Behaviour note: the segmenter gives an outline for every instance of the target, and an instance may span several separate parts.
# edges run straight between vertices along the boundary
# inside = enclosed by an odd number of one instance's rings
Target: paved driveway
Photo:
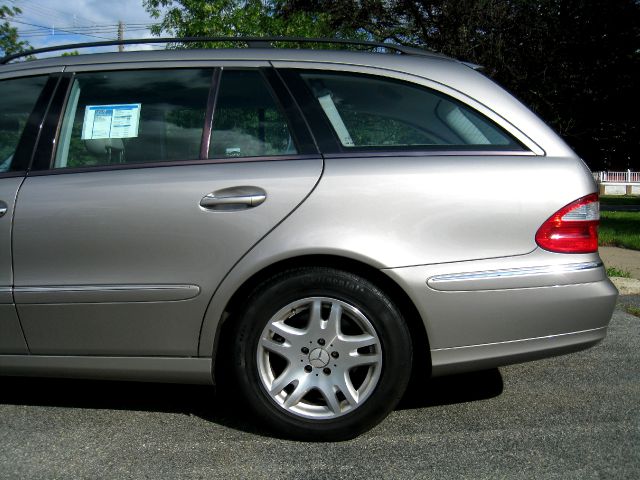
[[[618,310],[614,316],[607,340],[594,348],[577,354],[474,374],[436,380],[406,398],[400,408],[374,430],[353,441],[332,444],[302,443],[275,439],[253,429],[241,413],[215,399],[213,389],[204,387],[52,380],[0,379],[0,478],[286,478],[290,479],[393,478],[593,478],[640,479],[640,319]]]

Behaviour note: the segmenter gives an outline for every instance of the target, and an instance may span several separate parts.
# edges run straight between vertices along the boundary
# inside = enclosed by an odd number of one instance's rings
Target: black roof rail
[[[242,37],[214,36],[212,37],[175,37],[169,38],[165,37],[153,38],[118,40],[68,44],[41,48],[24,51],[6,56],[0,59],[0,64],[6,64],[15,59],[41,53],[96,47],[161,43],[165,44],[174,43],[221,43],[225,42],[244,43],[250,48],[269,48],[274,43],[314,43],[356,46],[374,48],[381,48],[403,54],[431,56],[444,56],[433,51],[395,44],[360,40],[356,40],[321,38],[289,37],[268,36],[264,37]]]

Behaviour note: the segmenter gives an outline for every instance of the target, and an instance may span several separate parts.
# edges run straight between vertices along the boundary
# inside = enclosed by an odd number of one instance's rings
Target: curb
[[[630,278],[616,277],[610,277],[610,279],[619,291],[619,295],[640,295],[640,280]]]

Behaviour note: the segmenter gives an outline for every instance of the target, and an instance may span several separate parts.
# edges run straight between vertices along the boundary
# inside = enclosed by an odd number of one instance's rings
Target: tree
[[[166,32],[175,36],[222,35],[276,35],[360,38],[426,47],[459,59],[483,65],[485,73],[512,92],[550,124],[587,162],[592,170],[638,168],[640,123],[634,107],[639,104],[640,3],[636,0],[439,0],[144,0],[145,7],[156,18],[164,17],[152,33]]]
[[[424,46],[451,56],[483,65],[485,73],[506,87],[554,127],[594,170],[605,168],[622,169],[638,167],[640,125],[637,114],[631,106],[640,104],[638,93],[639,77],[640,2],[635,0],[473,0],[289,0],[281,3],[280,15],[286,18],[291,13],[322,11],[329,16],[331,27],[361,29],[375,39]]]
[[[331,26],[328,15],[322,12],[288,12],[286,18],[276,13],[281,10],[281,1],[256,0],[143,0],[143,4],[153,18],[159,18],[164,14],[159,24],[152,28],[152,34],[159,35],[166,33],[175,37],[198,36],[286,36],[325,37],[356,36],[356,32],[348,27],[338,28]]]
[[[11,7],[4,5],[0,5],[0,20],[4,20],[0,25],[0,56],[4,56],[23,51],[29,47],[28,42],[19,40],[17,28],[13,27],[8,20],[22,13],[18,7]]]

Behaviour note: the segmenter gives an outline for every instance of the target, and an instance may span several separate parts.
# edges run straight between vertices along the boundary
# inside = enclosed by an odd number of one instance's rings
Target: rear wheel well
[[[224,312],[222,325],[219,327],[214,347],[214,379],[223,377],[226,370],[223,359],[228,357],[226,348],[233,344],[232,334],[233,316],[251,293],[260,283],[276,274],[293,268],[319,266],[328,267],[349,272],[364,278],[374,284],[390,297],[402,314],[409,328],[412,340],[413,350],[412,381],[421,381],[430,376],[431,372],[431,358],[427,334],[421,316],[410,298],[396,282],[379,270],[362,262],[344,257],[325,255],[309,255],[311,256],[296,257],[275,263],[258,272],[244,282],[228,302]]]

